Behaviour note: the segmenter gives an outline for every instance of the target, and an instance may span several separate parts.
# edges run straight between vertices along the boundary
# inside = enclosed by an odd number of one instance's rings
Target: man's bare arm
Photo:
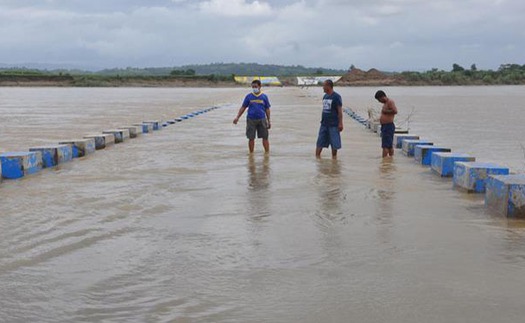
[[[237,124],[240,118],[243,114],[247,108],[247,107],[242,106],[239,110],[237,116],[233,121],[234,124]]]
[[[339,131],[343,131],[344,127],[343,122],[343,111],[342,106],[338,106],[337,111],[338,113],[339,123],[338,127]]]
[[[266,115],[268,124],[268,129],[272,128],[271,127],[271,119],[270,121],[271,112],[270,108],[268,108],[264,111],[266,111]]]

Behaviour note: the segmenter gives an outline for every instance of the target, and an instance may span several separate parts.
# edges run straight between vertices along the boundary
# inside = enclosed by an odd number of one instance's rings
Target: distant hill
[[[270,76],[327,75],[342,75],[347,72],[344,70],[331,69],[318,67],[318,68],[305,67],[300,65],[287,66],[283,65],[262,64],[252,63],[212,63],[214,64],[191,65],[187,65],[176,67],[142,68],[108,69],[102,70],[94,73],[100,75],[142,76],[158,76],[169,75],[174,71],[192,71],[197,75],[212,75],[229,76],[233,75],[250,76]]]
[[[240,75],[279,76],[291,76],[314,75],[342,75],[347,72],[344,70],[331,69],[319,67],[306,67],[299,65],[287,66],[283,65],[261,64],[253,63],[213,63],[215,64],[199,65],[189,65],[181,67],[184,69],[194,69],[198,75],[218,74],[219,75],[232,75],[230,74]]]
[[[0,64],[0,71],[7,72],[28,72],[42,74],[51,74],[56,75],[60,74],[81,75],[118,76],[126,77],[131,76],[143,76],[196,75],[203,75],[230,76],[234,75],[245,76],[276,76],[280,77],[289,76],[312,76],[316,75],[333,76],[339,76],[345,74],[346,70],[341,70],[318,67],[306,67],[299,65],[286,66],[284,65],[262,64],[252,63],[212,63],[214,64],[189,65],[174,67],[159,67],[137,68],[133,67],[105,69],[97,71],[47,65],[39,65],[33,64],[16,66]]]

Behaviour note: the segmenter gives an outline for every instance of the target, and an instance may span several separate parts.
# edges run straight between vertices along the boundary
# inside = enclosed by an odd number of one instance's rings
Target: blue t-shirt
[[[338,107],[342,106],[342,98],[338,93],[334,92],[331,95],[325,94],[323,98],[323,110],[321,124],[325,126],[333,127],[337,127],[339,124]]]
[[[266,110],[271,107],[268,97],[264,93],[260,93],[258,96],[253,93],[249,93],[245,98],[242,106],[248,108],[247,119],[262,119],[266,118]]]

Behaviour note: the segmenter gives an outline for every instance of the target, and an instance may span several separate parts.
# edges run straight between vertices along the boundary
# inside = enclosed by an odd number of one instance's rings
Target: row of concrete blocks
[[[381,125],[379,122],[373,121],[369,121],[369,124],[368,129],[375,133],[379,136],[381,136]],[[395,134],[409,134],[409,130],[407,129],[396,127],[395,132]]]
[[[433,172],[443,177],[451,177],[455,188],[471,193],[484,193],[486,206],[508,217],[525,217],[525,175],[511,174],[509,168],[497,164],[476,162],[476,158],[466,154],[452,152],[450,148],[434,145],[432,141],[421,139],[418,135],[396,134],[394,141],[396,148],[401,149],[404,155],[413,157],[419,164],[431,167]]]
[[[122,143],[131,138],[136,138],[144,133],[149,133],[160,130],[164,127],[192,118],[204,113],[217,109],[219,107],[212,107],[206,109],[197,111],[165,122],[157,121],[146,121],[129,126],[104,131],[100,134],[87,135],[80,139],[60,142],[56,145],[43,146],[30,148],[28,152],[12,152],[0,154],[0,177],[4,179],[19,179],[29,175],[35,174],[44,168],[51,168],[72,160],[75,158],[81,158],[112,145]]]
[[[368,120],[365,118],[357,114],[356,112],[349,108],[345,108],[347,109],[344,109],[344,112],[354,120],[362,125],[367,127],[368,125]]]
[[[345,113],[357,122],[363,125],[368,129],[377,134],[380,136],[381,134],[381,127],[380,123],[376,121],[372,121],[361,116],[356,113],[356,112],[349,108],[345,108]],[[396,134],[407,134],[410,132],[406,129],[400,128],[396,128],[395,131]]]

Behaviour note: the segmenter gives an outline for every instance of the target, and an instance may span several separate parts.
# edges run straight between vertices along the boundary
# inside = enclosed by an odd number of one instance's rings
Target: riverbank
[[[181,87],[199,87],[214,88],[235,87],[240,86],[230,77],[226,77],[213,75],[205,76],[109,76],[87,75],[4,75],[0,74],[0,87],[156,87],[160,88]]]
[[[233,80],[223,79],[225,78],[217,79],[208,76],[202,77],[175,77],[169,76],[141,77],[119,77],[75,76],[7,76],[0,75],[0,87],[54,87],[59,88],[68,87],[91,88],[127,88],[131,87],[144,88],[218,88],[245,87],[246,85],[237,83]],[[449,83],[438,80],[418,81],[409,81],[401,77],[385,77],[377,79],[366,79],[342,80],[336,83],[336,87],[376,87],[380,86],[403,87],[413,87],[422,86],[426,87],[441,86],[490,86],[497,85],[504,86],[508,84],[496,84],[484,82],[480,80],[473,82]],[[279,78],[284,87],[298,87],[296,78],[292,77]],[[525,81],[521,83],[513,83],[510,85],[525,85]]]

